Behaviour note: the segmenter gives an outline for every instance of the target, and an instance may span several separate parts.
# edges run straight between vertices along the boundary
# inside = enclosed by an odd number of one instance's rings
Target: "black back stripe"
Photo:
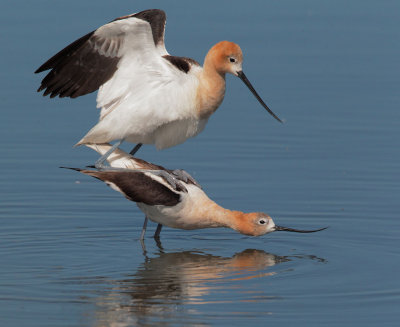
[[[174,56],[168,55],[166,55],[162,57],[167,60],[173,65],[180,70],[186,73],[188,73],[190,70],[192,65],[196,65],[199,66],[199,63],[192,59],[191,58]]]

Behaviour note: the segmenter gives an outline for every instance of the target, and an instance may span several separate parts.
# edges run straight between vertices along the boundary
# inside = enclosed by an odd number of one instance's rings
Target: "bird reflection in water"
[[[272,268],[279,264],[300,259],[310,259],[322,262],[325,260],[312,256],[279,256],[260,250],[248,249],[229,257],[216,256],[199,251],[189,251],[166,253],[159,251],[156,257],[151,258],[145,255],[145,260],[136,273],[119,280],[109,280],[106,284],[111,284],[112,288],[107,290],[107,294],[97,299],[96,326],[149,326],[161,320],[167,325],[177,323],[185,325],[196,325],[206,326],[209,322],[202,316],[201,305],[208,304],[222,305],[236,302],[251,302],[264,303],[280,297],[268,294],[264,279],[290,269],[286,266],[278,270]],[[228,294],[221,301],[217,295],[222,292]],[[248,315],[261,313],[253,311]]]

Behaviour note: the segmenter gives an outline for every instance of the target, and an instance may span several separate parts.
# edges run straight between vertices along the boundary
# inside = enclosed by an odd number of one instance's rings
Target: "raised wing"
[[[95,91],[102,85],[112,78],[117,70],[122,59],[137,52],[142,53],[157,52],[160,56],[168,55],[164,43],[164,35],[166,16],[162,10],[152,9],[119,18],[80,38],[59,52],[37,69],[34,73],[39,73],[51,69],[42,82],[37,92],[44,91],[43,95],[75,98]]]

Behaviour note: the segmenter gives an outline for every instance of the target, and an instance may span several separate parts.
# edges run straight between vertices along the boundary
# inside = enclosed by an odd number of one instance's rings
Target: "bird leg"
[[[143,240],[140,240],[140,241],[142,248],[143,254],[147,259],[147,252],[145,244]]]
[[[140,238],[140,241],[143,242],[145,233],[146,231],[148,219],[146,215],[142,230]]]
[[[112,152],[121,145],[124,140],[122,139],[118,141],[110,148],[110,149],[95,162],[95,168],[99,169],[103,169],[107,167],[104,163]]]
[[[149,171],[150,173],[158,176],[164,179],[174,190],[178,191],[187,192],[187,190],[185,186],[172,174],[164,170],[156,170],[152,171]]]
[[[201,188],[201,186],[189,173],[182,169],[176,169],[172,171],[172,174],[178,179],[186,183],[191,183],[200,188]]]
[[[133,156],[134,156],[135,153],[141,148],[142,144],[143,143],[137,143],[139,144],[135,144],[137,145],[131,150],[129,154]]]
[[[156,238],[154,239],[158,248],[160,253],[164,253],[164,249],[161,242],[160,238]]]
[[[158,224],[157,227],[157,228],[154,235],[154,239],[159,240],[160,238],[160,233],[162,228],[162,224]]]

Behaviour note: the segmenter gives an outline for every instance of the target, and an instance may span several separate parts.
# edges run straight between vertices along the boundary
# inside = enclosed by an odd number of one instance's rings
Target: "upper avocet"
[[[154,144],[158,150],[179,144],[201,132],[209,119],[222,102],[225,94],[225,74],[230,73],[238,77],[245,83],[261,104],[276,120],[281,121],[267,106],[257,93],[243,72],[242,67],[243,57],[241,49],[237,44],[226,41],[219,42],[210,49],[206,56],[203,68],[193,59],[169,55],[164,46],[164,35],[166,16],[162,10],[152,9],[118,18],[83,36],[59,52],[37,69],[35,73],[51,70],[42,81],[38,91],[44,90],[43,95],[75,98],[99,90],[97,97],[97,107],[101,109],[99,122],[76,144],[102,143],[119,140],[113,149],[123,141],[140,144]]]

